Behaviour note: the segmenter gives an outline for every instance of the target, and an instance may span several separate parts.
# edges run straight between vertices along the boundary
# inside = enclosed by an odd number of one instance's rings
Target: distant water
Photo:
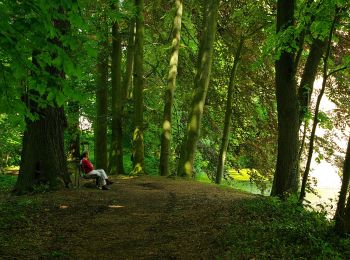
[[[335,210],[341,185],[341,179],[338,174],[337,169],[328,162],[323,161],[319,164],[313,162],[312,166],[313,170],[310,174],[310,178],[313,178],[317,180],[317,186],[313,186],[317,192],[319,196],[312,194],[308,193],[305,199],[311,201],[311,206],[316,209],[321,209],[319,208],[324,207],[330,215],[334,215]]]

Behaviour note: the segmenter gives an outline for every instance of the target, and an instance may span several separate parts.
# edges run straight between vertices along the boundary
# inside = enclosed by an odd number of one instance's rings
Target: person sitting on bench
[[[107,175],[103,169],[96,169],[95,171],[93,164],[90,162],[89,157],[88,151],[84,151],[82,154],[82,158],[81,162],[82,168],[85,174],[88,175],[94,175],[98,176],[99,180],[99,182],[102,186],[102,189],[104,190],[108,190],[111,189],[106,186],[109,185],[113,183],[113,182],[109,180]]]

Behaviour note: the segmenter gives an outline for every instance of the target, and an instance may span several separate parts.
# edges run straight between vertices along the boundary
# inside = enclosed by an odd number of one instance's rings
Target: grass
[[[269,195],[271,187],[271,184],[267,183],[267,189],[262,193],[260,189],[258,187],[254,182],[250,181],[250,177],[247,169],[244,169],[239,171],[239,172],[235,170],[231,170],[229,171],[231,179],[232,180],[227,180],[223,179],[221,185],[247,192],[255,194]],[[212,183],[212,182],[204,172],[196,174],[195,180],[205,183]]]
[[[16,182],[17,178],[17,176],[5,175],[0,175],[0,191],[10,191],[14,186]]]

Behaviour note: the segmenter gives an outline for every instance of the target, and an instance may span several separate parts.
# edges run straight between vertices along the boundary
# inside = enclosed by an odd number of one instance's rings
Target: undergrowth
[[[231,259],[339,259],[350,259],[350,237],[341,238],[334,234],[332,230],[332,222],[327,219],[325,213],[314,212],[305,210],[295,202],[291,201],[280,201],[277,199],[263,197],[241,202],[233,208],[234,212],[231,214],[230,227],[224,237],[220,240],[226,250],[226,258]]]

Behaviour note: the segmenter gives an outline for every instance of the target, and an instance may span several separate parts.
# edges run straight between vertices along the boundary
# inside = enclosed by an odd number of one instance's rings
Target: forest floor
[[[44,189],[37,189],[35,193],[21,196],[13,196],[10,192],[16,180],[16,176],[0,175],[0,259],[350,259],[350,236],[340,237],[332,232],[332,222],[326,219],[325,215],[304,209],[293,201],[283,201],[273,198],[241,192],[228,187],[189,180],[150,176],[130,177],[124,176],[110,177],[115,183],[110,186],[111,190],[105,191],[96,189],[92,180],[82,180],[81,187],[51,192]]]
[[[1,238],[0,259],[48,259],[57,257],[63,259],[213,259],[226,251],[219,240],[229,225],[230,215],[234,214],[235,201],[248,200],[256,196],[224,188],[188,180],[176,180],[168,178],[142,176],[133,178],[127,177],[111,177],[115,183],[110,186],[111,190],[107,191],[94,189],[91,180],[84,180],[80,188],[16,197],[4,193],[0,199],[3,207],[7,204],[7,212],[13,210],[11,219],[1,219],[0,234]]]

